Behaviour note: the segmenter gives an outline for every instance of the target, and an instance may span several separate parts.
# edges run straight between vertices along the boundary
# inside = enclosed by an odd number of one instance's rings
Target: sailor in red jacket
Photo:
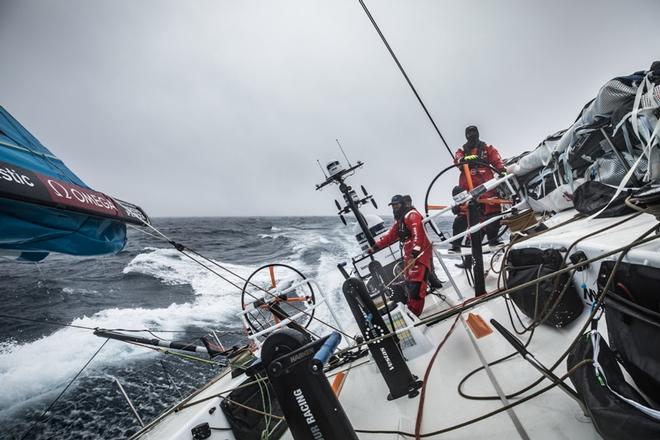
[[[465,130],[466,142],[455,154],[455,163],[465,160],[476,160],[487,163],[500,171],[504,171],[505,167],[496,148],[480,140],[478,128],[474,126],[468,126]],[[492,169],[484,166],[475,165],[469,165],[469,169],[473,187],[476,187],[493,178],[495,175]],[[493,222],[485,228],[488,239],[489,245],[494,246],[498,244],[499,222]],[[459,212],[454,222],[453,229],[453,236],[467,230],[468,223],[465,214]],[[486,217],[499,213],[500,209],[499,205],[482,204],[482,214]],[[467,177],[463,168],[460,168],[459,187],[463,190],[470,190]],[[497,197],[496,189],[483,194],[481,198]],[[456,241],[451,243],[453,251],[460,251],[460,242]]]
[[[373,248],[370,248],[370,252],[387,247],[398,240],[402,241],[403,254],[404,274],[408,299],[406,304],[413,313],[418,316],[422,313],[427,289],[427,272],[431,267],[432,251],[431,244],[426,235],[423,226],[423,217],[414,207],[405,205],[403,195],[394,195],[390,203],[396,221],[388,231],[379,237]]]

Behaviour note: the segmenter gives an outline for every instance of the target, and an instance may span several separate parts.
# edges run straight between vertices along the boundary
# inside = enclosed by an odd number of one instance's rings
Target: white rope
[[[660,411],[654,409],[641,404],[636,401],[623,396],[610,387],[603,369],[598,360],[599,356],[601,335],[595,330],[593,330],[590,335],[593,349],[593,366],[598,378],[602,379],[603,383],[609,390],[611,392],[621,400],[654,419],[660,421]]]
[[[597,212],[589,217],[587,221],[595,218],[608,208],[612,202],[616,199],[623,190],[641,162],[643,157],[650,155],[650,151],[654,144],[654,140],[660,132],[660,119],[656,124],[655,128],[649,137],[648,142],[646,146],[635,162],[630,168],[622,180],[613,196],[607,204]],[[633,126],[636,126],[637,121],[633,121]],[[652,168],[650,162],[648,168]]]

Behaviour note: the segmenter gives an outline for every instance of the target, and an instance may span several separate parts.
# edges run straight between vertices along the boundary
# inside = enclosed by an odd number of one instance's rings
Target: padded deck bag
[[[614,354],[602,338],[599,338],[599,347],[598,360],[606,378],[607,387],[602,378],[598,378],[594,366],[590,363],[580,368],[570,376],[570,380],[585,404],[595,428],[604,440],[655,440],[660,439],[660,423],[621,398],[648,405],[639,393],[625,381],[623,374]],[[569,370],[584,359],[593,359],[593,346],[591,334],[585,334],[580,339],[569,355],[567,361],[567,366]]]
[[[234,435],[237,440],[262,440],[262,432],[266,430],[271,434],[266,438],[272,440],[279,439],[287,429],[287,425],[285,421],[277,419],[254,412],[231,402],[236,402],[246,407],[253,408],[263,412],[277,416],[284,416],[270,382],[255,383],[255,378],[251,377],[241,383],[241,387],[251,382],[251,385],[237,388],[230,393],[220,404]]]
[[[588,181],[577,187],[573,195],[574,206],[577,211],[584,214],[590,215],[595,213],[606,206],[607,207],[597,218],[616,217],[635,212],[634,210],[625,204],[625,199],[632,193],[628,190],[624,190],[612,201],[617,189],[596,181]]]
[[[623,364],[640,390],[656,402],[660,403],[660,351],[657,346],[660,335],[660,293],[658,289],[660,282],[660,269],[648,266],[625,263],[621,262],[612,284],[613,287],[605,298],[608,338],[612,347],[619,355]],[[612,270],[613,262],[604,262],[600,270],[599,283],[604,284]]]
[[[574,321],[582,312],[584,305],[574,286],[568,272],[540,282],[537,286],[533,285],[511,294],[511,298],[519,309],[527,316],[535,320],[545,318],[542,323],[556,327],[562,327]],[[508,268],[507,287],[509,288],[517,286],[554,272],[559,269],[563,261],[563,256],[558,250],[550,249],[528,248],[524,249],[515,249],[510,252],[508,258]],[[559,296],[566,283],[570,283],[563,295]]]

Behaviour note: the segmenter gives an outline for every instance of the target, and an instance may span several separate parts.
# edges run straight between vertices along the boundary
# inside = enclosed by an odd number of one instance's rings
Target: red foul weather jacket
[[[504,170],[505,168],[499,153],[495,147],[480,141],[480,145],[470,149],[469,155],[477,155],[479,161],[488,163],[498,170]],[[476,187],[493,178],[495,173],[489,168],[482,166],[471,166],[470,171],[472,178],[472,184]],[[460,169],[459,186],[465,190],[469,190],[468,185],[467,178],[462,167]],[[464,146],[456,151],[455,156],[455,163],[459,162],[467,155],[465,149],[468,147]],[[484,205],[484,213],[489,214],[499,212],[500,208],[496,205]],[[492,197],[497,197],[496,189],[485,193],[481,197],[487,198]]]
[[[406,280],[423,282],[422,289],[420,289],[420,296],[423,297],[426,291],[425,269],[430,269],[431,265],[432,251],[431,244],[427,237],[423,227],[423,216],[414,208],[408,211],[401,220],[397,220],[388,231],[379,237],[375,244],[377,249],[381,249],[399,240],[403,242],[403,250],[404,268],[407,268],[404,274]],[[419,253],[419,257],[413,264],[409,264],[413,258],[412,253],[414,249]]]

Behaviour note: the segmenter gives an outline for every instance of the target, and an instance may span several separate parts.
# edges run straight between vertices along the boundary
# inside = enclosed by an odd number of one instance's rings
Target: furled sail
[[[108,196],[89,187],[44,146],[0,105],[0,254],[15,256],[23,260],[36,261],[43,259],[50,252],[55,252],[76,255],[99,255],[119,252],[126,243],[126,223],[143,224],[150,222],[145,212],[137,206]]]

